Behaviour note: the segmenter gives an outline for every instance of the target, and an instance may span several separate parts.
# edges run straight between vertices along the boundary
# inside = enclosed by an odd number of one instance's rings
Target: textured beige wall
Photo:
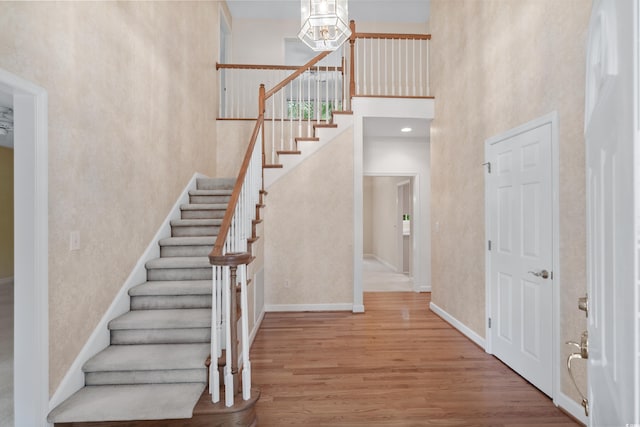
[[[432,127],[432,229],[438,221],[440,230],[433,235],[433,301],[481,336],[485,336],[484,227],[484,195],[483,163],[485,139],[555,110],[559,113],[560,195],[561,342],[577,339],[586,326],[584,315],[576,309],[577,298],[585,293],[585,182],[583,126],[584,80],[586,33],[591,4],[590,0],[484,0],[432,0],[430,25],[433,37],[431,55],[432,88],[437,100],[435,118]],[[562,391],[576,398],[562,366],[558,367],[562,373]],[[565,359],[570,348],[563,345],[562,355]]]
[[[218,48],[218,4],[211,2],[1,2],[0,7],[0,67],[46,88],[49,98],[49,291],[50,389],[54,391],[180,193],[194,172],[214,175],[216,160],[216,85],[214,74]],[[81,249],[69,252],[69,233],[74,230],[80,231]]]
[[[251,137],[256,124],[255,120],[217,120],[217,142],[216,146],[217,154],[217,160],[216,175],[219,177],[236,177],[240,169]]]
[[[337,304],[353,302],[353,130],[348,129],[270,187],[265,212],[265,304]]]
[[[14,263],[13,246],[14,242],[13,227],[13,209],[14,205],[13,200],[13,149],[4,147],[0,147],[0,279],[5,278],[13,277],[14,273]]]

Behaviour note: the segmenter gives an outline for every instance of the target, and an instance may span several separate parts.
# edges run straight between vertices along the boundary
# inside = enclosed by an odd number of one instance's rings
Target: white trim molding
[[[333,311],[355,311],[356,308],[354,304],[350,303],[337,303],[333,304],[269,304],[265,305],[265,312],[310,312]]]
[[[14,317],[14,421],[17,426],[48,426],[47,420],[49,391],[48,250],[48,94],[44,89],[19,77],[0,69],[0,90],[13,97],[14,121],[14,267],[15,290],[14,295],[15,312]]]
[[[180,205],[188,203],[189,199],[189,190],[195,190],[197,178],[207,178],[204,174],[195,173],[173,206],[144,252],[138,260],[129,276],[125,281],[109,307],[100,320],[87,341],[65,375],[59,386],[49,401],[49,411],[53,409],[84,386],[84,374],[81,367],[92,357],[110,344],[110,332],[108,328],[108,322],[130,310],[130,298],[128,292],[132,287],[146,281],[147,273],[145,265],[147,261],[160,257],[159,240],[171,236],[171,227],[170,223],[172,219],[179,219],[181,214]]]
[[[485,349],[485,339],[465,325],[460,321],[456,318],[435,304],[436,303],[431,302],[429,307],[432,311],[472,341],[483,349]]]

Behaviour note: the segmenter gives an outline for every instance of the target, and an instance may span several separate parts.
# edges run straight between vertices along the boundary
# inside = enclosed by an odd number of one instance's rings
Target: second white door
[[[488,236],[491,246],[488,259],[490,306],[490,340],[492,353],[545,393],[551,396],[553,384],[552,362],[553,348],[553,281],[552,176],[551,123],[547,122],[528,129],[508,133],[503,137],[498,137],[487,142],[487,156],[491,170],[487,175]]]

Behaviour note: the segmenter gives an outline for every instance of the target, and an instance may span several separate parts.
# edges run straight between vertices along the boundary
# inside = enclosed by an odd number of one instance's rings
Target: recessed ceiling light
[[[401,132],[408,133],[406,132],[411,132],[412,130],[412,128],[410,127],[405,127],[401,129]]]

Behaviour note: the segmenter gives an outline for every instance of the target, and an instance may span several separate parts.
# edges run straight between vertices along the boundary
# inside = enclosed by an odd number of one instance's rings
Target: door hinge
[[[486,164],[487,168],[487,171],[490,175],[491,173],[491,162],[486,162],[481,165],[485,166]]]
[[[488,328],[491,328],[492,324],[490,316],[488,319]]]
[[[492,249],[492,244],[491,240],[488,240],[488,250],[491,251]]]

